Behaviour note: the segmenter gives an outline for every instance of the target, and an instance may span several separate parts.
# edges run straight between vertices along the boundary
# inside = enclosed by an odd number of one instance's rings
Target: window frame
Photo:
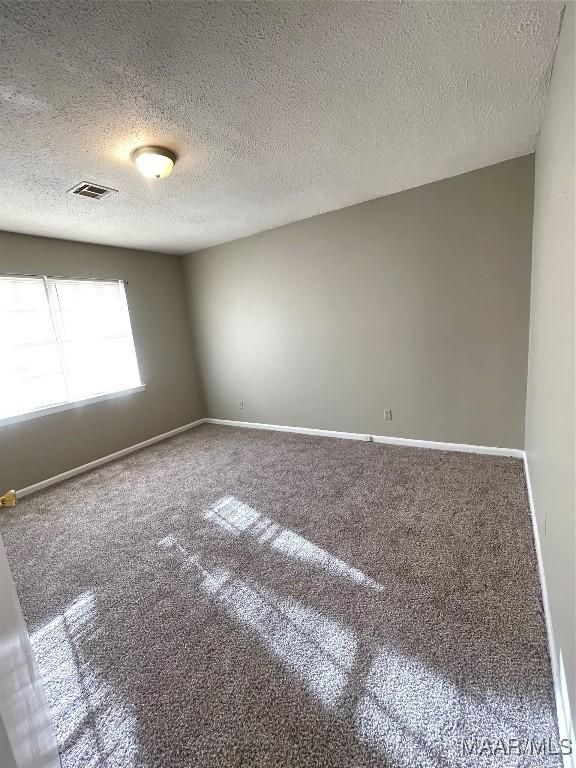
[[[122,278],[84,277],[60,276],[37,274],[29,274],[0,272],[0,277],[42,279],[46,290],[48,280],[70,281],[104,282],[108,283],[115,282],[121,283],[124,289],[123,294],[127,319],[134,350],[140,383],[131,387],[118,390],[113,390],[83,397],[75,398],[3,417],[0,417],[0,428],[5,426],[70,410],[118,397],[128,396],[146,390],[146,384],[142,380],[128,303],[126,288],[128,282]],[[54,324],[54,319],[51,309],[50,301],[48,299],[51,320]],[[56,341],[59,346],[61,341],[55,329]]]

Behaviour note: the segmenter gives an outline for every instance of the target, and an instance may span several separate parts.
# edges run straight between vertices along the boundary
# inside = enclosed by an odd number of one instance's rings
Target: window
[[[0,420],[42,409],[64,405],[141,386],[123,281],[56,278],[43,276],[31,277],[0,275]]]

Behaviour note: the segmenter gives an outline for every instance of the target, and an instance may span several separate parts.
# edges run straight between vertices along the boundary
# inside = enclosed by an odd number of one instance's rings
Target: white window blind
[[[56,405],[74,402],[103,394],[121,391],[141,385],[123,282],[45,277],[27,277],[0,275],[0,419]]]

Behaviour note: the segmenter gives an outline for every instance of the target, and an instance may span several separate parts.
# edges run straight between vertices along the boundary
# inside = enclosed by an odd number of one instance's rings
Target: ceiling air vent
[[[99,200],[109,196],[118,191],[117,190],[103,186],[103,185],[86,182],[81,182],[68,191],[69,194],[77,195]]]

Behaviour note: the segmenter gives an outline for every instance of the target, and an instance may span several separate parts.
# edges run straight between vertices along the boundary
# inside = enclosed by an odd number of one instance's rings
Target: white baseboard
[[[85,464],[21,489],[17,491],[17,496],[21,498],[90,470],[205,423],[245,428],[287,432],[352,440],[367,441],[397,445],[451,451],[471,452],[483,454],[509,456],[523,458],[525,453],[521,450],[419,440],[312,428],[299,427],[211,418],[202,418],[195,421]]]
[[[204,423],[205,419],[200,419],[193,422],[179,427],[116,452],[92,461],[85,464],[21,489],[17,491],[17,498],[21,498],[60,482],[103,465],[146,447],[171,437],[200,425]]]
[[[367,441],[371,441],[371,436],[367,434],[336,431],[311,428],[297,427],[260,423],[210,418],[206,418],[204,422],[213,424],[263,430],[289,432],[317,436],[321,436],[344,439]]]
[[[299,427],[211,418],[207,418],[204,422],[215,424],[245,428],[288,432],[319,436],[366,441],[404,446],[450,451],[456,451],[491,455],[508,456],[519,458],[524,458],[524,451],[520,449],[515,449],[481,446],[466,444],[440,442],[357,433]]]
[[[377,435],[371,435],[372,442],[403,446],[432,449],[446,451],[451,451],[520,458],[524,458],[524,451],[520,449],[505,448],[445,442],[430,441],[407,438],[390,437]]]
[[[558,657],[556,650],[553,625],[550,609],[539,533],[531,484],[528,460],[525,453],[524,458],[524,468],[535,547],[539,574],[551,664],[560,740],[569,739],[573,750],[572,755],[563,755],[564,768],[576,768],[576,744],[563,663]]]

